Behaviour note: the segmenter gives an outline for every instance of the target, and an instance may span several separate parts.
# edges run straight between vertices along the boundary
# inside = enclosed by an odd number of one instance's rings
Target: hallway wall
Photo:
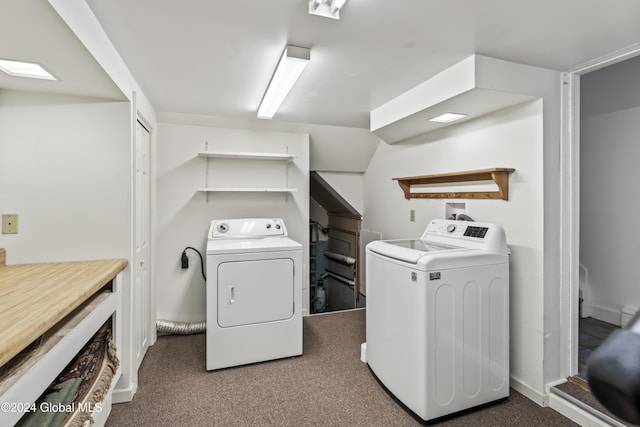
[[[580,178],[580,262],[588,269],[593,303],[592,316],[601,320],[620,325],[620,310],[627,305],[640,307],[640,271],[636,268],[640,253],[640,230],[632,222],[640,210],[640,200],[638,186],[640,182],[640,119],[640,56],[593,72],[581,77]]]

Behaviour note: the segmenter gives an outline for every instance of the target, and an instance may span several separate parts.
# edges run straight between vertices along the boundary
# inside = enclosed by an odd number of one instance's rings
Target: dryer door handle
[[[234,304],[235,302],[235,285],[229,285],[228,288],[228,304]]]

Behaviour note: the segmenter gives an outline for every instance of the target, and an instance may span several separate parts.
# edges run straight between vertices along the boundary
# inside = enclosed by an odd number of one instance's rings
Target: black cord
[[[187,265],[188,267],[188,261],[186,257],[186,249],[190,249],[194,251],[199,255],[201,263],[201,272],[202,276],[206,283],[206,277],[205,273],[203,257],[201,253],[196,249],[192,247],[187,247],[183,250],[182,254],[182,258],[183,265],[183,267],[186,259]]]

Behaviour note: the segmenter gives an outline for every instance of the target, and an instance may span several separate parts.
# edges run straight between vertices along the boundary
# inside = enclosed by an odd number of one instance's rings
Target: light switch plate
[[[2,214],[2,234],[18,234],[18,214]]]

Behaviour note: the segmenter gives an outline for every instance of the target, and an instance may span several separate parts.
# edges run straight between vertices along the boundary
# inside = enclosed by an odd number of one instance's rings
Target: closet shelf
[[[488,169],[439,174],[395,178],[402,190],[406,199],[419,198],[433,198],[488,199],[499,199],[508,200],[509,178],[509,174],[516,170],[513,168],[494,168]],[[451,192],[411,191],[411,186],[464,182],[487,181],[493,180],[498,187],[498,191],[477,191]]]
[[[198,191],[207,193],[212,192],[257,192],[280,193],[290,193],[298,191],[294,188],[232,188],[199,188]]]
[[[232,159],[257,160],[271,160],[284,161],[288,162],[293,161],[296,157],[294,154],[278,153],[246,152],[199,152],[198,157],[209,158]]]

